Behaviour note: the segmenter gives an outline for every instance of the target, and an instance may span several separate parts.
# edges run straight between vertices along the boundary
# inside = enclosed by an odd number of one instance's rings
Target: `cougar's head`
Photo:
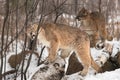
[[[40,38],[40,40],[44,38],[45,34],[45,32],[44,30],[40,25],[40,29],[38,31],[38,25],[36,24],[35,24],[31,25],[31,26],[27,31],[27,36],[32,40],[34,40],[38,33],[38,38]]]
[[[89,14],[88,10],[87,10],[84,8],[82,8],[79,12],[77,16],[76,15],[76,19],[80,20],[78,21],[83,20],[87,18]]]
[[[27,29],[27,36],[32,40],[34,40],[36,36],[37,32],[38,25],[36,24],[34,24],[30,26],[31,27]]]

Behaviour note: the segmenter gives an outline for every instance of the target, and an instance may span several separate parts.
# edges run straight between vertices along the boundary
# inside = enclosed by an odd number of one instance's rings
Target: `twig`
[[[37,66],[38,66],[44,62],[45,61],[42,61],[40,62],[43,52],[45,48],[45,46],[41,49],[41,53],[39,57]]]

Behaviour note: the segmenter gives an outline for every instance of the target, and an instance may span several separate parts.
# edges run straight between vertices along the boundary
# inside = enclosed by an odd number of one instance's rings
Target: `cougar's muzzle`
[[[34,40],[36,36],[36,34],[32,32],[31,31],[30,36],[31,40]]]

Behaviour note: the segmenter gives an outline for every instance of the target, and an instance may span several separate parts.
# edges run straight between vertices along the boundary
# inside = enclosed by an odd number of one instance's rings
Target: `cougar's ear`
[[[91,11],[86,9],[84,11],[84,15],[87,15],[91,13]]]
[[[33,30],[37,31],[38,27],[38,25],[37,24],[33,24],[32,26]]]
[[[85,12],[84,10],[84,15],[88,15],[89,13],[90,12],[86,10]]]
[[[80,17],[84,17],[88,15],[89,13],[89,11],[83,7],[78,13],[76,17],[76,19],[79,19],[80,21]]]
[[[81,11],[85,11],[86,10],[84,6],[81,10]]]

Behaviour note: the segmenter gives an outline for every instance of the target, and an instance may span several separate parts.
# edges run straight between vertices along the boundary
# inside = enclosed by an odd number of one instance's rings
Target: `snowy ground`
[[[108,80],[106,79],[111,80],[120,80],[120,75],[119,77],[120,71],[120,69],[116,69],[115,71],[112,71],[101,73],[94,75],[90,72],[87,76],[82,79],[86,80]],[[34,54],[32,57],[32,60],[29,68],[27,72],[27,78],[32,77],[30,76],[34,74],[32,73],[34,73],[38,70],[40,66],[37,67],[37,58]],[[107,42],[113,45],[113,53],[112,51],[113,55],[112,53],[113,56],[119,51],[120,47],[120,42],[116,41],[110,41],[112,42]],[[93,57],[95,61],[100,54],[101,56],[102,50],[96,50],[95,48],[91,48],[92,57]],[[66,79],[64,80],[79,80],[83,77],[79,76],[76,72],[75,74],[67,76],[65,76]],[[12,70],[12,69],[9,64],[8,62],[7,62],[6,67],[6,71]],[[43,55],[44,53],[43,58],[45,58],[48,54],[47,49],[45,48],[44,52]],[[10,56],[11,55],[16,53],[14,52],[9,52],[9,53],[6,58],[7,58],[7,59],[8,61],[8,59]],[[7,77],[7,79],[5,80],[13,80],[10,78],[10,77],[12,77],[12,75],[8,76]],[[20,50],[22,49],[19,49],[21,46],[21,44],[18,44],[19,47],[18,48],[18,52],[22,51]],[[17,80],[20,80],[21,76],[19,75],[18,74]],[[41,46],[39,46],[38,51],[39,53],[41,50]],[[25,64],[26,66],[28,56],[26,58]],[[8,78],[9,77],[9,78],[9,79]]]
[[[119,76],[120,72],[120,69],[116,69],[115,71],[105,72],[106,73],[101,73],[94,75],[90,74],[83,78],[80,76],[77,75],[79,74],[75,74],[68,76],[66,76],[67,80],[83,80],[81,79],[86,80],[120,80],[120,74]]]

